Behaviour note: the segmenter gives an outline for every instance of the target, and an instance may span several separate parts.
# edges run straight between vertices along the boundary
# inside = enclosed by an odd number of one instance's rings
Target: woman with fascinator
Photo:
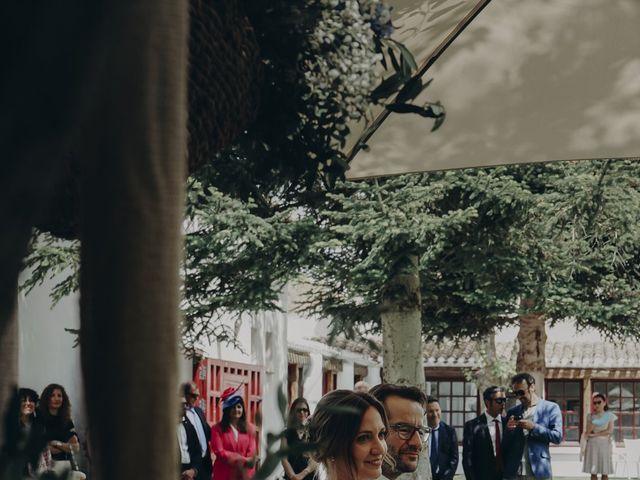
[[[255,466],[257,459],[256,430],[254,425],[247,421],[244,402],[237,388],[227,388],[221,396],[223,415],[221,421],[213,426],[211,434],[211,449],[216,458],[213,468],[213,478],[229,480],[251,478],[255,472]]]

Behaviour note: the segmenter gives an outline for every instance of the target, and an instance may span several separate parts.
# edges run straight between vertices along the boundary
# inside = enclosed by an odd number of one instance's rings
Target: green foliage
[[[232,323],[223,320],[278,307],[278,293],[286,282],[302,274],[311,285],[302,309],[331,319],[334,332],[353,336],[379,330],[381,301],[388,280],[408,269],[410,256],[419,257],[423,327],[424,335],[457,338],[475,337],[490,329],[516,322],[521,310],[519,299],[531,300],[530,311],[541,312],[552,321],[573,316],[580,328],[594,327],[610,337],[639,336],[640,182],[640,167],[637,162],[608,161],[527,165],[423,174],[360,182],[338,182],[334,193],[313,197],[314,208],[288,205],[279,197],[263,197],[263,203],[237,201],[194,179],[190,181],[186,225],[183,302],[185,347],[192,355],[200,339],[236,342]],[[68,272],[52,291],[56,300],[78,287],[78,246],[42,236],[26,262],[33,273],[20,287],[27,290],[58,272]]]
[[[507,357],[497,354],[495,344],[495,334],[492,332],[484,336],[475,346],[474,355],[476,362],[476,366],[472,368],[464,368],[463,371],[464,376],[467,381],[473,381],[479,389],[492,385],[509,385],[512,377],[517,373],[515,357],[511,351]]]
[[[639,191],[640,165],[631,161],[595,161],[527,165],[423,174],[355,184],[345,183],[321,213],[321,238],[315,245],[314,263],[306,272],[312,284],[303,309],[332,319],[333,330],[351,336],[379,330],[381,299],[387,282],[403,269],[409,255],[419,255],[424,335],[458,338],[476,337],[493,328],[516,322],[521,310],[519,299],[530,299],[530,311],[541,312],[552,321],[573,317],[580,328],[595,327],[606,335],[639,337],[640,329],[639,273],[640,197]]]
[[[52,288],[50,295],[53,307],[63,298],[73,292],[77,291],[79,287],[79,270],[80,248],[79,241],[73,241],[61,240],[49,234],[35,234],[31,241],[28,254],[25,260],[23,269],[31,273],[20,285],[20,289],[27,294],[35,287],[48,280],[52,280],[62,275],[62,280],[58,281]]]
[[[419,256],[423,315],[425,332],[437,332],[442,335],[468,335],[480,327],[503,322],[511,307],[510,300],[520,292],[495,283],[505,276],[505,260],[513,265],[512,270],[517,270],[523,259],[515,254],[521,245],[516,240],[522,227],[520,217],[515,213],[527,210],[531,196],[508,176],[503,168],[491,170],[475,170],[412,175],[368,182],[344,183],[340,192],[329,196],[332,202],[321,214],[322,226],[321,239],[310,250],[317,253],[307,275],[314,280],[303,308],[309,312],[329,316],[337,330],[353,335],[359,324],[366,330],[379,330],[380,307],[385,286],[396,275],[403,272],[411,255]],[[511,234],[515,240],[505,244],[500,239]],[[486,248],[495,248],[494,257],[487,257]]]
[[[282,288],[300,269],[306,254],[306,248],[314,229],[311,219],[299,217],[294,211],[286,210],[263,217],[251,213],[256,204],[250,201],[246,203],[230,198],[212,187],[204,189],[199,181],[195,180],[190,182],[188,197],[184,268],[183,305],[185,344],[190,351],[200,339],[205,338],[210,341],[221,341],[236,344],[235,334],[223,317],[229,319],[238,318],[243,314],[278,309],[278,296]]]
[[[562,169],[554,180],[553,188],[549,189],[544,208],[553,208],[554,215],[548,216],[546,244],[548,254],[544,261],[553,268],[544,271],[544,292],[535,298],[537,303],[531,308],[544,312],[552,320],[573,316],[579,328],[594,327],[610,337],[640,337],[640,223],[640,165],[634,161],[609,161],[603,162],[581,162],[562,165]]]

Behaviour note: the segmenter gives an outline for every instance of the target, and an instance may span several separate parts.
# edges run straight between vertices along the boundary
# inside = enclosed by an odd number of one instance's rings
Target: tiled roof
[[[593,341],[564,342],[548,340],[546,346],[546,362],[548,368],[574,368],[587,369],[616,368],[621,369],[640,368],[640,342],[614,343],[610,341],[597,342]],[[451,367],[466,368],[478,365],[479,343],[471,340],[456,342],[448,341],[425,342],[424,351],[424,365],[430,367]],[[366,342],[336,338],[333,343],[334,347],[360,353],[378,361],[382,349],[379,342],[371,340]],[[496,349],[497,355],[502,358],[515,360],[517,352],[517,341],[511,342],[496,342]],[[321,339],[326,343],[328,339]]]
[[[479,342],[473,340],[456,342],[444,340],[446,341],[426,342],[424,348],[424,365],[432,367],[457,367],[464,368],[476,366],[479,360],[480,346]],[[515,358],[516,351],[513,343],[500,343],[496,345],[496,351],[498,356],[505,359],[511,358]]]
[[[546,351],[547,367],[558,368],[640,368],[640,343],[636,342],[615,343],[611,342],[547,342]]]
[[[605,368],[640,368],[640,343],[630,342],[615,344],[611,342],[572,342],[546,341],[546,360],[547,368],[578,368],[582,369]],[[426,344],[425,349],[425,366],[460,367],[471,367],[476,365],[476,357],[478,350],[478,342],[468,341],[456,345],[452,342],[442,342],[438,344]],[[498,342],[496,346],[497,356],[514,359],[517,353],[517,342]]]

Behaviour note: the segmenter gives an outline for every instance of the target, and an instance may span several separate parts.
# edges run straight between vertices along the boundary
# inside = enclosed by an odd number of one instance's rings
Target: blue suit
[[[562,439],[562,417],[560,409],[556,403],[539,399],[533,419],[534,428],[529,432],[527,442],[528,456],[533,474],[536,479],[552,478],[551,459],[549,449],[549,442],[559,444]],[[504,478],[513,478],[518,476],[525,445],[525,436],[522,428],[517,427],[513,430],[505,429],[503,444]],[[513,416],[522,416],[524,411],[522,405],[518,405],[507,412],[507,419]]]

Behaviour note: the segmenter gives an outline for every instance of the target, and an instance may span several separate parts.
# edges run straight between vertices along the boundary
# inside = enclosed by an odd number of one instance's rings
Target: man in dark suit
[[[197,406],[197,401],[199,397],[199,392],[196,383],[188,382],[181,385],[181,392],[183,393],[186,405],[185,412],[185,416],[194,428],[197,434],[200,446],[201,461],[198,469],[197,480],[210,480],[212,472],[212,463],[210,447],[211,429],[206,419],[205,413],[201,408]]]
[[[430,396],[427,400],[427,416],[428,424],[432,431],[429,437],[429,455],[431,466],[433,480],[452,480],[457,468],[459,459],[457,437],[454,429],[441,420],[441,410],[438,399]]]
[[[465,423],[463,441],[463,469],[467,480],[501,480],[504,468],[502,454],[502,442],[506,425],[506,420],[502,415],[506,402],[506,395],[504,387],[492,386],[483,391],[483,398],[486,410],[483,414]]]

